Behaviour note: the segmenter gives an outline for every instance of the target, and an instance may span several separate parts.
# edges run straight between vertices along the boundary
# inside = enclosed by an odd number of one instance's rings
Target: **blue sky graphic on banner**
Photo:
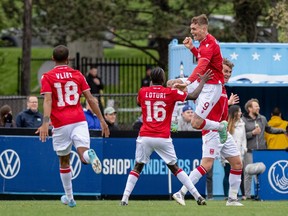
[[[235,64],[232,76],[228,84],[231,85],[262,85],[266,86],[269,85],[284,86],[288,84],[288,72],[287,68],[288,52],[288,44],[284,43],[220,43],[221,51],[223,57],[228,59]],[[173,40],[169,46],[169,79],[179,77],[180,73],[180,65],[183,64],[184,72],[184,76],[189,76],[197,64],[197,63],[191,52],[182,44],[178,44],[178,40]],[[193,44],[198,48],[199,43]]]

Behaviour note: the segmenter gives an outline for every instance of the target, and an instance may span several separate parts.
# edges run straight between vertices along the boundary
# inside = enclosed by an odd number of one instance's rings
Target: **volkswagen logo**
[[[288,161],[286,160],[279,160],[272,164],[268,172],[268,179],[270,184],[273,189],[279,193],[284,194],[288,194]]]
[[[72,179],[78,178],[77,177],[81,171],[81,161],[78,154],[74,151],[71,151],[70,162],[70,166],[72,174]]]
[[[7,179],[11,179],[15,177],[18,173],[20,169],[20,159],[18,155],[15,151],[11,149],[7,149],[0,154],[0,173],[3,178]]]

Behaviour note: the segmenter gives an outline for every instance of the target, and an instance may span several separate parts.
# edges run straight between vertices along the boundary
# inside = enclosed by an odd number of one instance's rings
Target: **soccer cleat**
[[[206,200],[201,196],[200,196],[197,201],[197,204],[200,205],[207,205]]]
[[[76,203],[74,199],[73,199],[69,201],[66,195],[63,195],[61,198],[61,203],[65,205],[68,205],[70,207],[75,207],[76,205]]]
[[[101,163],[94,150],[93,149],[89,149],[91,150],[88,150],[89,160],[90,158],[90,163],[92,166],[92,168],[96,174],[97,174],[101,173],[102,169],[102,167]]]
[[[121,201],[120,204],[120,206],[127,206],[129,204],[127,202],[123,201]]]
[[[227,131],[228,122],[226,121],[221,121],[223,122],[220,122],[221,127],[222,125],[222,129],[218,131],[220,139],[220,143],[223,144],[227,141],[228,136]]]
[[[235,199],[228,198],[227,203],[226,201],[226,206],[244,206],[244,205],[237,201],[239,200]]]
[[[172,196],[175,201],[181,205],[185,206],[186,205],[185,202],[184,196],[180,193],[182,192],[177,191],[179,192],[174,193]]]
[[[68,206],[71,207],[75,207],[76,205],[76,203],[74,199],[73,199],[69,201]]]

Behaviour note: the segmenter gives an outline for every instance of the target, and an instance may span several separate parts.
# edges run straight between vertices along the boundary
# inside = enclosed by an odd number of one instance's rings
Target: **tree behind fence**
[[[104,107],[113,106],[117,111],[117,121],[121,130],[128,130],[132,129],[132,125],[141,114],[141,110],[136,104],[136,99],[137,93],[141,86],[141,79],[145,77],[146,73],[146,66],[149,65],[153,67],[157,66],[156,62],[152,59],[146,58],[90,58],[82,57],[78,54],[75,59],[70,59],[70,66],[76,69],[78,69],[86,76],[91,67],[97,67],[99,75],[100,75],[105,85],[104,90],[102,95]],[[9,104],[12,108],[15,118],[18,113],[19,112],[26,108],[26,97],[0,97],[0,105]],[[30,63],[36,65],[40,68],[44,64],[53,66],[51,59],[33,58]],[[18,89],[21,89],[21,67],[22,61],[19,57],[18,62]],[[42,97],[39,97],[39,109],[42,110]],[[39,74],[39,68],[38,70],[38,80],[40,81],[41,74]],[[40,88],[36,88],[38,93]]]
[[[98,72],[102,79],[105,85],[103,93],[108,94],[137,93],[141,85],[141,79],[145,77],[146,73],[146,66],[149,65],[153,67],[157,66],[157,63],[153,59],[147,58],[92,58],[80,57],[80,55],[76,55],[77,57],[73,59],[70,59],[70,66],[76,69],[80,69],[81,72],[86,76],[89,71],[91,67],[98,67]],[[33,58],[31,60],[31,65],[37,65],[38,69],[38,77],[42,77],[39,70],[44,64],[52,66],[51,59]],[[22,71],[21,70],[22,59],[20,57],[18,60],[18,89],[21,89],[21,83],[20,83]],[[30,78],[35,80],[35,77]]]

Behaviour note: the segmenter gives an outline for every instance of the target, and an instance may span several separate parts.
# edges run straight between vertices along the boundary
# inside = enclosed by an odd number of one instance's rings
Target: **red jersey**
[[[220,98],[218,101],[212,109],[207,117],[207,119],[214,121],[220,122],[226,120],[227,122],[228,118],[228,98],[226,90],[224,86],[222,88],[222,93]],[[209,130],[202,130],[202,135],[208,134]]]
[[[83,91],[91,90],[84,77],[80,71],[72,69],[66,65],[61,65],[56,67],[48,72],[44,73],[41,79],[41,83],[42,85],[41,90],[41,94],[52,93],[52,101],[51,122],[53,127],[57,128],[66,125],[83,121],[87,121],[86,120],[82,107],[80,103],[80,97]]]
[[[197,78],[200,83],[199,77],[198,79],[197,73],[199,73],[203,75],[208,69],[211,69],[214,75],[212,79],[207,81],[208,84],[217,84],[221,83],[224,84],[224,76],[222,71],[223,65],[222,66],[223,60],[218,42],[211,34],[208,34],[205,39],[202,40],[198,48],[194,47],[190,50],[193,54],[198,60],[202,59],[205,65],[197,65],[193,72],[188,79],[191,83],[195,81]]]
[[[168,138],[170,137],[170,132],[172,115],[175,105],[176,101],[184,101],[187,96],[187,92],[183,92],[176,89],[167,88],[159,85],[159,86],[142,87],[139,91],[137,100],[139,105],[141,106],[143,118],[143,124],[138,135],[141,136]]]

